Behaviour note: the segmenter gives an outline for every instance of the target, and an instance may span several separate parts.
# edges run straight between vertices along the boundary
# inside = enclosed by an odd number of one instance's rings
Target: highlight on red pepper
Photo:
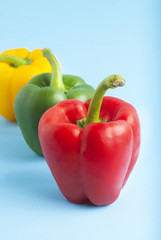
[[[41,147],[48,165],[61,191],[66,198],[73,203],[82,203],[89,201],[95,205],[107,205],[112,203],[117,199],[131,172],[137,160],[140,146],[140,125],[138,116],[134,107],[130,104],[120,99],[113,97],[104,97],[106,90],[110,88],[115,88],[124,85],[124,79],[119,75],[112,75],[101,82],[96,91],[91,101],[89,100],[85,103],[78,100],[66,100],[59,103],[45,112],[40,120],[38,130]]]

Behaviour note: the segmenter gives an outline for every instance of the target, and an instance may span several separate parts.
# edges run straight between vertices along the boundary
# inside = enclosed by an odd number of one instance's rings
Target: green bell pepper
[[[86,84],[83,79],[77,76],[69,75],[64,75],[62,76],[60,64],[58,60],[51,52],[48,48],[43,48],[43,55],[47,58],[50,63],[52,67],[52,73],[44,73],[36,76],[31,79],[28,84],[21,89],[17,95],[15,100],[14,107],[15,114],[17,122],[27,143],[32,150],[38,154],[43,155],[39,141],[38,134],[38,124],[41,117],[45,111],[59,102],[63,100],[70,99],[76,99],[80,100],[84,102],[93,96],[95,91],[94,88]]]

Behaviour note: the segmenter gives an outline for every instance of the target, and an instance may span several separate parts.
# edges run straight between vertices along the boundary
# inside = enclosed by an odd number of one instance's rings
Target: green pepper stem
[[[87,115],[86,122],[85,126],[91,123],[96,122],[100,122],[99,116],[103,98],[106,92],[109,88],[115,88],[124,85],[125,81],[122,76],[118,75],[114,74],[116,75],[112,75],[103,80],[98,86],[92,99],[90,103],[90,104]]]
[[[45,47],[42,51],[44,57],[46,57],[50,63],[52,68],[52,75],[51,80],[50,87],[53,87],[58,88],[62,90],[66,90],[65,89],[62,78],[61,67],[59,61],[56,57],[57,56],[54,56],[50,50],[51,49],[46,48]]]
[[[30,64],[32,60],[33,59],[29,58],[23,59],[16,56],[10,55],[0,55],[0,62],[3,62],[8,63],[14,67],[18,67],[24,65]]]

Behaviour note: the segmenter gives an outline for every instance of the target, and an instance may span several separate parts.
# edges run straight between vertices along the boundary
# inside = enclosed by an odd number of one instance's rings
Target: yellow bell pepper
[[[8,50],[0,54],[0,115],[9,120],[15,120],[14,107],[14,102],[17,94],[22,87],[26,85],[33,76],[46,72],[50,72],[52,71],[51,66],[47,59],[42,55],[42,50],[40,49],[36,49],[31,52],[24,48],[20,48],[18,49]]]

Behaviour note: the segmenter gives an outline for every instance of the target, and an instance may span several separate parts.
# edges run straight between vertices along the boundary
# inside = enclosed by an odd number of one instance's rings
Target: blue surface
[[[161,178],[160,174],[161,170],[160,123],[161,118],[160,107],[160,72],[161,53],[160,48],[160,0],[149,0],[121,1],[117,0],[95,1],[48,1],[7,1],[1,1],[0,18],[0,26],[1,38],[0,51],[18,47],[26,47],[31,50],[37,48],[50,47],[60,60],[62,64],[63,72],[79,75],[96,87],[101,80],[107,76],[114,73],[122,74],[126,80],[126,84],[122,89],[111,90],[106,94],[118,97],[133,104],[137,110],[140,118],[142,129],[142,143],[141,150],[137,164],[119,198],[114,204],[104,207],[96,207],[89,205],[76,205],[69,202],[62,196],[52,176],[44,159],[33,153],[26,144],[16,123],[9,122],[0,117],[0,238],[6,240],[59,239],[80,240],[84,239],[93,240],[117,239],[130,240],[161,240]]]

